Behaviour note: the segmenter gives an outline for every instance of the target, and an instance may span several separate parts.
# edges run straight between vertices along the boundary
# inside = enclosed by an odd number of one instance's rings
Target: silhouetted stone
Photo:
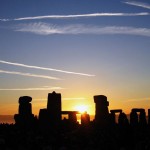
[[[140,108],[141,109],[135,108],[133,108],[130,115],[130,124],[133,126],[137,126],[139,123],[140,127],[142,125],[146,125],[147,124],[146,119],[146,115],[145,110]],[[140,113],[139,115],[138,117],[138,113]]]
[[[33,114],[32,113],[32,106],[30,102],[32,101],[32,98],[28,96],[22,96],[21,98],[20,96],[18,103],[19,101],[19,108],[18,113],[20,114],[16,114],[14,115],[15,123],[19,126],[25,128],[31,127],[33,126],[35,122],[35,118]]]
[[[150,126],[150,109],[148,109],[148,123]]]
[[[39,126],[41,131],[43,132],[47,132],[50,127],[50,125],[48,121],[49,121],[49,116],[47,110],[48,109],[40,109],[39,114]]]
[[[144,109],[142,109],[140,110],[139,119],[139,123],[141,126],[145,126],[147,123],[146,118],[146,114]]]
[[[130,114],[130,122],[131,126],[137,126],[138,124],[138,116],[137,112],[132,110]]]
[[[68,115],[68,119],[67,119],[70,126],[73,126],[77,124],[77,114],[81,114],[80,113],[79,111],[62,111],[61,114],[64,115]]]
[[[115,112],[111,112],[109,115],[109,122],[110,126],[114,126],[116,123],[116,117]]]
[[[81,114],[81,125],[84,126],[89,126],[90,122],[90,116],[91,115],[87,114],[87,112],[85,112]]]
[[[111,114],[110,115],[110,122],[113,126],[114,125],[119,121],[116,122],[116,113],[122,113],[122,109],[113,109],[115,110],[110,110]]]
[[[32,101],[32,97],[28,96],[23,96],[19,98],[19,104],[24,103],[30,103]]]
[[[94,100],[96,107],[95,116],[95,120],[90,122],[90,116],[86,112],[81,115],[81,125],[77,123],[77,114],[81,114],[78,111],[61,111],[61,95],[54,92],[53,93],[49,93],[48,98],[47,108],[43,109],[40,109],[38,120],[35,125],[35,118],[32,112],[32,107],[31,102],[32,98],[27,96],[21,97],[19,99],[19,113],[14,115],[16,123],[13,128],[9,128],[6,124],[5,132],[3,127],[0,126],[0,149],[7,149],[7,147],[1,147],[2,138],[4,138],[10,149],[62,149],[64,148],[73,150],[74,149],[110,149],[120,150],[123,149],[132,150],[136,149],[143,150],[150,149],[150,126],[146,126],[146,114],[144,109],[140,109],[136,108],[132,109],[130,116],[130,125],[126,115],[121,109],[117,109],[108,111],[109,102],[107,101],[107,97],[103,95],[94,96]],[[115,114],[119,112],[118,123],[117,125],[115,121]],[[61,120],[61,115],[68,114],[68,119]],[[148,111],[149,119],[150,122],[150,108]],[[35,130],[36,126],[40,127],[39,130]],[[15,129],[12,131],[9,129]]]
[[[61,94],[59,93],[53,92],[48,94],[48,99],[47,108],[48,114],[50,118],[49,119],[51,124],[57,124],[57,125],[61,123]]]
[[[32,106],[30,102],[32,101],[32,98],[28,96],[23,96],[19,98],[19,114],[22,115],[31,115],[32,113]]]
[[[125,113],[121,112],[120,113],[118,119],[118,124],[122,126],[128,126],[129,124],[129,122]]]
[[[95,113],[96,111],[95,116],[95,121],[100,124],[103,125],[104,125],[108,124],[109,114],[108,108],[109,104],[108,100],[107,102],[107,97],[103,95],[96,95],[98,96],[94,96],[94,101],[96,105],[96,108]]]
[[[39,122],[43,123],[43,122],[47,123],[48,118],[48,114],[47,109],[40,109],[39,114]]]
[[[115,110],[110,110],[111,113],[122,113],[122,109],[113,109]]]
[[[121,149],[132,150],[133,149],[146,150],[150,149],[150,126],[146,126],[146,114],[144,109],[140,109],[136,108],[132,109],[130,116],[130,125],[126,115],[121,109],[117,109],[108,111],[109,102],[107,101],[107,97],[103,95],[94,96],[94,100],[96,107],[95,116],[95,120],[90,122],[90,116],[86,112],[81,115],[81,126],[77,121],[77,114],[80,114],[78,111],[61,111],[61,95],[54,92],[53,93],[49,93],[48,98],[47,108],[44,109],[40,109],[38,120],[32,113],[32,106],[31,104],[32,98],[28,96],[24,96],[19,98],[19,107],[18,114],[13,115],[17,124],[9,126],[6,124],[0,124],[0,149],[36,149],[40,150],[49,149],[57,149],[55,150],[64,149],[72,150],[77,149],[100,149],[104,150],[110,149],[121,150]],[[115,114],[119,112],[118,123],[116,125],[115,118]],[[61,115],[68,114],[68,119],[61,120]],[[148,109],[149,124],[150,122],[150,109]],[[39,124],[39,128],[35,128],[38,126]],[[8,147],[5,146],[8,145]]]
[[[72,112],[73,113],[69,113],[69,121],[73,123],[77,123],[77,118],[76,113]]]

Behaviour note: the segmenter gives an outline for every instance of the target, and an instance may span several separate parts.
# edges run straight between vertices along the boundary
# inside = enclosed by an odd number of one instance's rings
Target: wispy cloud
[[[0,70],[0,73],[11,74],[25,76],[33,77],[42,78],[56,80],[61,80],[58,78],[50,76],[40,75],[28,73],[16,72],[12,71]]]
[[[0,19],[0,21],[4,21],[5,22],[6,21],[10,21],[10,19]]]
[[[15,63],[6,61],[0,60],[0,63],[12,65],[17,66],[29,68],[36,69],[46,70],[50,71],[54,71],[63,73],[72,74],[86,76],[96,76],[94,75],[82,73],[74,72],[63,70],[62,70],[51,68],[42,67],[36,66],[27,65],[19,63]]]
[[[142,98],[137,98],[125,100],[124,102],[137,102],[146,101],[150,101],[150,97],[146,97]]]
[[[122,2],[129,5],[131,5],[136,6],[148,9],[150,9],[150,4],[145,3],[141,2],[133,1],[125,1],[127,2]]]
[[[25,24],[21,24],[16,27],[15,31],[25,32],[29,32],[37,34],[45,35],[60,34],[98,34],[122,34],[133,35],[146,36],[150,37],[150,29],[148,28],[139,28],[123,26],[103,26],[105,27],[100,26],[86,25],[81,24],[63,25],[65,26],[61,25],[61,26],[50,24],[40,22],[38,23],[33,23]]]
[[[67,19],[80,18],[95,17],[104,17],[119,16],[141,16],[150,15],[149,13],[145,12],[141,12],[139,13],[97,13],[85,14],[69,15],[52,15],[38,16],[26,17],[11,19],[0,19],[0,21],[17,21],[26,20],[30,20],[45,19],[65,19],[69,18]]]
[[[68,98],[63,98],[63,100],[86,100],[86,98],[84,97],[72,97]]]
[[[45,90],[43,91],[48,90],[61,90],[65,88],[57,87],[49,87],[45,88],[4,88],[6,89],[0,88],[0,91],[40,91]]]

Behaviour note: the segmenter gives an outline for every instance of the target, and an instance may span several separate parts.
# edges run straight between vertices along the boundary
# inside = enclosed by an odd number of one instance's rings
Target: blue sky
[[[29,95],[33,97],[33,112],[38,113],[39,109],[46,106],[47,93],[54,91],[62,93],[63,101],[63,109],[66,110],[74,109],[74,105],[83,104],[89,106],[90,113],[94,113],[94,107],[93,96],[99,94],[103,94],[107,96],[110,102],[110,109],[122,108],[126,112],[130,112],[131,107],[142,107],[146,109],[150,107],[149,101],[150,97],[149,91],[150,85],[149,76],[150,78],[150,71],[149,67],[150,61],[150,2],[146,1],[105,0],[60,0],[28,0],[24,1],[16,0],[1,0],[0,3],[0,88],[0,101],[2,108],[0,113],[3,114],[13,113],[17,111],[17,101],[20,96]]]

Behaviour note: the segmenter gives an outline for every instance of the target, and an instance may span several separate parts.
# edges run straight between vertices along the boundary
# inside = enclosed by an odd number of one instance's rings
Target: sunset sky
[[[62,94],[62,110],[76,110],[79,106],[84,105],[87,109],[88,113],[95,114],[95,106],[93,98],[94,95],[106,95],[110,104],[109,109],[122,109],[126,113],[130,113],[131,108],[150,108],[150,1],[145,0],[137,1],[115,0],[12,0],[1,0],[0,3],[0,115],[12,115],[18,112],[18,100],[20,96],[32,96],[32,103],[33,113],[38,115],[40,108],[45,108],[47,104],[47,99],[48,93],[55,91]]]

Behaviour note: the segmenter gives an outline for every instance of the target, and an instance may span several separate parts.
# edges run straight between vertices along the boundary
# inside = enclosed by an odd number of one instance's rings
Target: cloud
[[[69,15],[52,15],[38,16],[30,17],[26,17],[11,19],[0,19],[0,21],[17,21],[26,20],[30,20],[45,19],[67,19],[80,18],[95,17],[104,17],[119,16],[141,16],[150,15],[150,14],[146,12],[143,12],[139,13],[99,13],[85,14]]]
[[[75,97],[71,98],[72,97],[68,98],[61,98],[64,100],[86,100],[86,98],[84,97]]]
[[[96,76],[94,75],[89,74],[74,72],[68,71],[56,69],[43,67],[35,66],[27,65],[19,63],[15,63],[6,61],[0,60],[0,63],[12,65],[17,66],[29,68],[36,69],[46,70],[50,71],[54,71],[63,73],[72,74],[86,76]]]
[[[48,90],[61,90],[65,88],[57,87],[50,87],[46,88],[16,88],[10,89],[12,88],[7,89],[9,88],[5,89],[0,88],[0,91],[40,91],[45,90],[43,91]]]
[[[49,76],[41,75],[34,74],[28,73],[16,72],[12,71],[0,70],[0,73],[11,74],[19,75],[24,76],[35,77],[48,79],[57,80],[61,80],[58,78]]]
[[[38,23],[33,23],[25,24],[21,24],[16,27],[15,31],[24,32],[30,32],[36,34],[44,35],[61,34],[98,34],[96,35],[105,34],[120,34],[133,35],[146,36],[150,37],[150,29],[148,28],[139,28],[123,26],[103,26],[105,27],[100,26],[86,25],[81,24],[63,25],[65,26],[61,25],[61,26],[50,24],[40,22]]]
[[[142,98],[137,98],[125,100],[124,102],[137,102],[146,101],[150,101],[150,97],[146,97]]]
[[[0,21],[6,22],[4,21],[10,21],[10,19],[0,19]]]
[[[127,2],[122,2],[129,5],[131,5],[136,6],[148,9],[150,9],[150,5],[146,3],[134,1],[125,1]]]

